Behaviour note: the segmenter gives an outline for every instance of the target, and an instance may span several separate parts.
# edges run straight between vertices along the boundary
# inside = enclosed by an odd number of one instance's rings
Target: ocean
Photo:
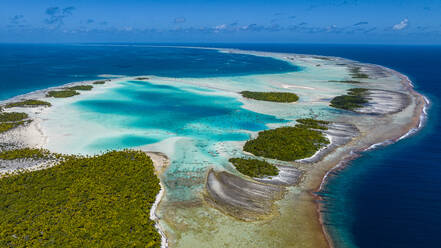
[[[408,76],[412,81],[416,90],[426,96],[431,102],[428,112],[428,118],[423,129],[416,134],[391,145],[363,153],[361,157],[349,163],[347,167],[333,174],[321,193],[325,196],[324,209],[324,218],[327,230],[331,235],[337,247],[413,247],[438,247],[441,242],[441,142],[440,125],[441,70],[441,46],[399,46],[365,45],[264,45],[240,45],[235,47],[245,49],[339,56],[364,62],[382,65],[396,70]]]
[[[259,74],[295,71],[299,69],[285,62],[261,57],[223,53],[212,50],[169,48],[162,48],[110,45],[101,46],[97,45],[52,45],[0,44],[0,73],[2,77],[0,81],[0,101],[13,96],[30,92],[36,90],[60,85],[71,82],[99,79],[99,75],[124,75],[129,76],[153,74],[157,76],[174,77],[237,76],[257,73]]]
[[[441,229],[441,150],[439,128],[439,99],[441,95],[440,81],[441,47],[427,46],[336,45],[270,44],[190,44],[196,46],[229,47],[252,50],[283,52],[338,56],[369,63],[379,64],[396,70],[408,76],[414,83],[415,89],[430,99],[429,117],[423,129],[415,135],[389,146],[363,153],[361,157],[351,163],[345,168],[333,174],[321,194],[325,195],[324,216],[326,227],[338,247],[437,247],[441,241],[439,233]],[[253,74],[278,73],[295,71],[300,69],[281,61],[268,58],[224,53],[208,50],[168,48],[154,48],[138,46],[52,45],[0,44],[0,100],[31,91],[76,81],[98,79],[100,74],[129,75],[154,75],[173,78],[214,76],[223,77]],[[149,101],[151,97],[157,97],[167,103],[163,93],[169,91],[181,93],[180,89],[164,89],[146,85],[146,92],[141,95],[136,92],[128,92],[144,101]],[[220,97],[219,101],[224,102],[224,107],[217,110],[235,120],[234,113],[240,106],[230,98]],[[179,106],[179,111],[194,111],[192,95],[187,92],[177,96],[184,104]],[[113,142],[120,142],[123,147],[128,143],[142,144],[155,142],[155,140],[144,140],[140,137],[128,136]],[[85,101],[78,104],[79,109],[99,109],[104,101]],[[253,130],[265,129],[263,126],[255,126],[251,123],[243,123],[238,120],[237,127]],[[223,124],[209,118],[203,109],[197,111],[212,125]],[[232,133],[228,140],[246,140],[246,135]],[[118,105],[116,109],[125,113],[134,106]],[[263,124],[276,121],[267,116],[258,116]],[[185,123],[187,118],[184,114],[179,121]],[[206,108],[214,108],[210,103]],[[172,125],[170,131],[175,131]],[[221,141],[225,137],[218,137]]]

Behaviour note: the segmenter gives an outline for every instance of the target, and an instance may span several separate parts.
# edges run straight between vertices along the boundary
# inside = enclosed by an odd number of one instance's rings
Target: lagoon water
[[[173,146],[175,151],[165,152],[171,159],[171,163],[164,176],[164,182],[169,190],[167,192],[168,199],[178,201],[194,199],[193,187],[182,187],[184,180],[191,181],[192,177],[204,177],[204,171],[210,166],[229,166],[225,156],[218,156],[221,150],[229,149],[233,146],[223,146],[223,142],[245,141],[250,138],[250,132],[265,130],[268,123],[278,123],[287,122],[272,116],[253,112],[242,108],[243,104],[232,97],[215,95],[209,90],[201,90],[195,87],[161,85],[137,81],[123,81],[115,88],[102,94],[94,95],[92,99],[80,100],[73,105],[77,113],[85,116],[81,117],[87,120],[87,127],[93,122],[100,127],[105,126],[107,132],[97,127],[97,135],[92,138],[87,138],[79,133],[72,133],[72,136],[81,137],[78,141],[72,141],[69,137],[60,141],[75,144],[75,148],[69,147],[70,151],[82,153],[95,153],[109,149],[118,149],[147,146],[147,150],[157,150],[163,152]],[[63,147],[60,152],[68,152],[65,147],[59,144],[51,144],[51,150],[57,150],[57,145]],[[232,148],[237,150],[229,152],[240,152],[240,147]],[[56,118],[55,122],[64,123]],[[64,132],[58,129],[52,132]],[[170,147],[169,142],[175,143]],[[189,173],[194,175],[189,177]]]
[[[439,67],[441,55],[441,48],[437,47],[338,46],[320,45],[250,45],[238,44],[231,47],[245,49],[339,56],[390,67],[410,76],[419,91],[428,96],[432,102],[426,128],[416,135],[388,147],[368,152],[332,177],[322,193],[326,195],[326,225],[338,247],[434,247],[440,243],[441,217],[441,167],[438,162],[441,154],[438,100],[441,95]],[[125,80],[109,91],[88,98],[86,93],[76,104],[66,106],[68,113],[81,114],[83,119],[88,120],[88,133],[92,142],[81,145],[82,141],[71,140],[72,150],[79,152],[141,146],[146,146],[154,150],[164,142],[175,142],[174,160],[180,162],[180,166],[172,165],[166,176],[166,186],[171,187],[182,185],[180,173],[185,173],[186,178],[190,178],[205,166],[194,164],[196,160],[211,164],[228,164],[216,153],[223,152],[235,153],[218,144],[247,140],[252,132],[265,129],[270,125],[293,120],[297,116],[283,116],[287,120],[263,113],[257,113],[247,109],[231,94],[214,89],[216,79],[210,83],[214,90],[186,85],[181,87],[164,84]],[[256,79],[246,75],[280,73],[279,79],[283,82],[283,73],[301,73],[302,69],[282,61],[261,57],[223,53],[209,50],[120,46],[36,45],[4,45],[0,46],[0,99],[68,82],[99,78],[99,74],[146,75],[151,74],[169,78],[189,78],[193,80],[206,77],[236,77],[229,87],[235,88],[234,83],[252,86]],[[190,193],[176,190],[173,196],[182,200],[191,197]],[[318,113],[323,112],[320,106],[314,107]],[[306,113],[295,113],[300,117]],[[298,89],[301,94],[309,94]],[[177,152],[184,150],[192,153]]]

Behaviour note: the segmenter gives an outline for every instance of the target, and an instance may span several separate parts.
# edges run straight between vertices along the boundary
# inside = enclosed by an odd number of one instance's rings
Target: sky
[[[220,1],[215,0],[47,0],[0,0],[0,43],[50,43],[83,42],[186,43],[306,43],[371,44],[441,44],[441,0],[308,0],[273,0],[269,1],[229,0]]]

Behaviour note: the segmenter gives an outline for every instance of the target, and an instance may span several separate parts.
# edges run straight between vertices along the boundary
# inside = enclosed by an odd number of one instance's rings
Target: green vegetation
[[[368,92],[368,89],[364,88],[352,88],[348,90],[348,94],[355,95],[360,95],[364,94]]]
[[[88,91],[92,90],[93,86],[91,85],[79,85],[77,86],[69,87],[66,89],[72,90],[87,91]]]
[[[71,156],[66,158],[56,166],[43,170],[22,173],[0,178],[0,247],[160,247],[161,238],[154,226],[155,222],[149,219],[150,210],[160,189],[159,180],[155,175],[152,161],[144,152],[126,150],[124,151],[112,151],[99,156],[89,157],[81,157]]]
[[[283,92],[260,92],[242,91],[241,94],[244,97],[252,99],[265,101],[278,102],[285,102],[283,103],[295,102],[299,99],[297,95],[293,93]]]
[[[1,113],[0,114],[0,122],[14,122],[21,121],[28,118],[28,116],[26,113],[12,112],[3,112]]]
[[[347,95],[338,96],[332,99],[331,102],[330,106],[337,108],[348,110],[352,110],[352,111],[358,108],[363,107],[364,104],[368,103],[367,97],[368,95],[368,90],[363,88],[352,88],[354,89],[349,89]]]
[[[364,73],[362,73],[360,72],[361,68],[359,67],[353,67],[349,69],[352,77],[355,78],[361,79],[365,79],[369,78],[369,75]]]
[[[106,81],[104,80],[101,80],[93,82],[93,84],[97,85],[104,84],[105,84]]]
[[[22,122],[8,123],[0,123],[0,133],[2,133],[10,130],[16,127],[24,124],[26,122],[24,122],[20,121]]]
[[[27,158],[34,159],[46,159],[54,157],[60,157],[59,155],[55,154],[51,154],[48,150],[40,149],[23,148],[23,149],[10,150],[2,151],[0,153],[0,159],[5,160],[11,160]]]
[[[332,60],[332,58],[328,57],[318,56],[314,56],[312,57],[317,59],[324,60]]]
[[[310,157],[321,148],[329,144],[329,140],[325,137],[321,131],[312,129],[312,128],[325,129],[323,125],[327,123],[323,121],[311,121],[311,119],[302,119],[297,120],[300,124],[293,127],[283,127],[271,130],[261,131],[256,139],[247,141],[244,146],[243,150],[251,153],[257,156],[261,156],[286,161],[293,161],[299,159]]]
[[[329,82],[345,83],[356,84],[357,84],[364,83],[359,81],[353,80],[329,80]]]
[[[273,165],[265,161],[254,159],[236,158],[232,158],[228,160],[235,166],[237,170],[243,174],[247,175],[251,177],[259,177],[259,178],[267,176],[274,176],[278,175],[279,172],[277,168]]]
[[[331,122],[321,120],[317,120],[310,118],[306,118],[304,119],[299,119],[295,121],[298,123],[300,123],[295,126],[309,128],[315,129],[326,130],[328,129],[326,125],[330,123]]]
[[[18,107],[32,107],[45,106],[50,107],[51,105],[51,103],[44,101],[38,100],[34,100],[28,99],[30,100],[25,100],[17,102],[8,103],[5,107],[7,108]]]
[[[31,122],[29,121],[23,121],[29,117],[26,113],[12,112],[1,112],[0,115],[0,133],[2,133],[10,130],[21,125],[25,124],[27,122]]]
[[[73,90],[62,90],[58,91],[49,91],[46,96],[48,97],[61,98],[65,98],[72,97],[80,94],[77,91]]]

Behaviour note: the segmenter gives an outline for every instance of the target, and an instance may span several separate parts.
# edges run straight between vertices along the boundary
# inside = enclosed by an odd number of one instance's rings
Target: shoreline
[[[158,220],[161,219],[157,216],[156,211],[165,195],[165,187],[161,180],[160,181],[160,188],[161,188],[159,192],[156,196],[155,201],[150,211],[150,219],[155,222],[155,226],[159,233],[161,237],[161,248],[168,248],[168,240],[166,236],[165,231]],[[146,154],[150,157],[153,162],[155,166],[155,173],[159,179],[160,179],[165,169],[167,168],[170,162],[169,158],[164,154],[159,152],[155,152],[145,151]]]
[[[371,144],[367,147],[360,148],[355,150],[350,150],[348,154],[340,159],[333,167],[325,172],[321,179],[320,183],[315,191],[309,193],[315,201],[316,209],[322,232],[328,244],[328,247],[333,248],[335,247],[331,236],[326,229],[323,220],[323,216],[321,211],[323,208],[323,204],[319,201],[324,199],[314,192],[319,192],[326,184],[329,179],[332,172],[338,170],[343,169],[347,166],[349,162],[361,156],[363,152],[371,150],[378,147],[390,145],[415,134],[423,128],[428,115],[427,113],[427,109],[430,105],[430,99],[414,90],[414,85],[409,77],[395,70],[381,65],[366,63],[340,57],[305,54],[295,54],[245,50],[230,48],[215,48],[193,47],[188,47],[191,48],[212,49],[221,51],[222,52],[227,52],[245,54],[249,54],[257,56],[266,56],[271,57],[289,62],[294,62],[288,56],[310,56],[308,57],[318,56],[331,58],[339,60],[343,59],[352,63],[366,65],[372,67],[377,67],[383,70],[390,72],[400,78],[400,82],[406,89],[410,95],[414,97],[417,102],[411,122],[406,125],[406,131],[390,139],[387,139]],[[321,151],[319,150],[313,157]]]
[[[412,95],[418,103],[415,108],[415,112],[411,122],[406,125],[406,131],[401,135],[391,139],[387,139],[370,145],[366,148],[354,149],[350,149],[345,156],[340,157],[339,162],[330,169],[325,171],[327,172],[322,176],[321,181],[317,189],[317,193],[324,187],[331,176],[333,171],[343,169],[347,166],[349,162],[361,156],[363,152],[371,150],[381,146],[392,144],[397,142],[416,133],[424,127],[424,123],[427,118],[427,109],[431,102],[424,96],[413,89],[413,85],[408,77],[396,71],[386,67],[354,61],[356,63],[379,67],[390,72],[400,77],[400,81],[406,88],[410,95]],[[317,55],[291,54],[256,51],[223,48],[191,47],[177,47],[180,48],[188,48],[207,49],[230,52],[234,53],[249,54],[257,56],[267,56],[276,59],[281,59],[290,62],[294,62],[285,56],[319,56]],[[32,98],[30,97],[42,98],[48,91],[68,86],[90,84],[96,80],[73,82],[31,92],[0,101],[2,104],[18,100]],[[155,221],[159,232],[161,236],[161,247],[168,247],[168,241],[164,231],[159,223],[159,218],[155,213],[160,206],[161,202],[165,195],[165,188],[161,181],[161,189],[157,196],[150,212],[150,218]],[[323,234],[327,242],[329,247],[334,247],[332,238],[326,230],[321,212],[323,203],[319,202],[322,198],[313,192],[309,192],[316,201],[314,202],[321,226]],[[131,79],[139,76],[123,76],[115,78],[111,78],[109,83],[121,80]],[[325,56],[332,58],[343,59],[347,61],[352,61],[348,59],[331,56]],[[321,150],[319,151],[311,157],[315,157]],[[158,176],[163,172],[162,170]]]
[[[374,65],[390,71],[401,78],[401,82],[406,86],[408,91],[419,100],[416,110],[418,114],[413,116],[412,122],[407,125],[408,126],[407,131],[402,134],[401,135],[391,139],[387,139],[377,143],[372,144],[366,148],[364,148],[357,150],[350,150],[349,154],[333,167],[329,170],[326,173],[323,177],[321,182],[316,191],[319,192],[325,187],[332,175],[331,173],[338,170],[342,170],[346,168],[350,162],[362,156],[364,152],[391,145],[401,140],[416,134],[423,128],[428,116],[427,109],[430,105],[430,100],[425,96],[415,91],[414,86],[411,81],[407,76],[389,68],[378,65]],[[324,223],[322,211],[324,206],[323,197],[313,192],[311,192],[313,198],[315,198],[317,207],[316,209],[319,216],[319,221],[322,227],[323,233],[330,248],[335,248],[334,242]]]

